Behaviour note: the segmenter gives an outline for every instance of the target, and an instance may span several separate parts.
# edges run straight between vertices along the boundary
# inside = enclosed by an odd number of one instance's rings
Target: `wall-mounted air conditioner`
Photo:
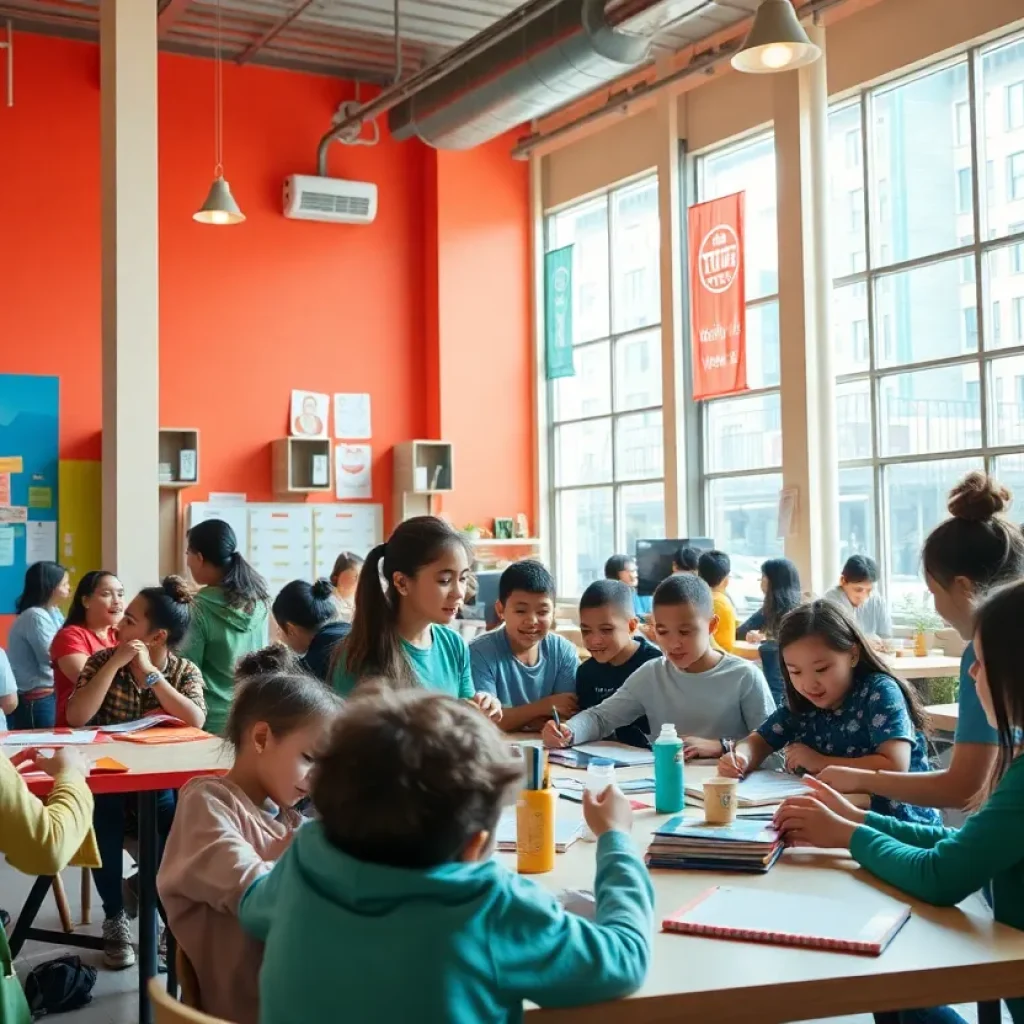
[[[376,184],[323,177],[300,175],[292,175],[285,179],[283,194],[283,211],[286,218],[326,222],[352,224],[368,224],[373,222],[377,213],[378,191]]]

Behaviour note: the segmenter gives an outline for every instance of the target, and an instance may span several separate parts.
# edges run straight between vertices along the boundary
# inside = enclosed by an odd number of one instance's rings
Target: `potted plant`
[[[470,523],[463,527],[463,533],[470,542],[475,542],[481,540],[481,529],[474,524]]]
[[[921,657],[926,656],[928,651],[928,633],[942,627],[942,620],[935,612],[929,597],[923,594],[918,598],[908,594],[899,610],[900,617],[906,620],[914,631],[914,655]]]

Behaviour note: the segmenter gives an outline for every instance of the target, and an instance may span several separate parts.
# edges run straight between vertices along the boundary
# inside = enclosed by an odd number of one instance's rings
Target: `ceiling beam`
[[[168,33],[190,6],[191,0],[165,0],[158,16],[158,35],[162,38]]]
[[[314,0],[300,0],[295,7],[271,26],[236,58],[236,62],[241,65],[246,63],[254,57],[258,52],[301,15],[313,4]]]

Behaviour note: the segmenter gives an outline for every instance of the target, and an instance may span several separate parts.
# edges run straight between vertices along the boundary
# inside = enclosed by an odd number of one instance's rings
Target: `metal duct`
[[[459,150],[474,147],[532,119],[544,115],[610,82],[647,59],[654,35],[685,8],[687,12],[704,5],[693,0],[563,0],[552,9],[486,49],[453,72],[394,107],[389,114],[390,133],[400,141],[416,136],[435,148]]]

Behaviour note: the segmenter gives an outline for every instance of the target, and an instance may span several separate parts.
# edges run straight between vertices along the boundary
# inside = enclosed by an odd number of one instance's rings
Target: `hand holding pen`
[[[545,746],[552,748],[563,748],[571,746],[573,741],[573,735],[571,729],[561,721],[557,708],[552,706],[553,719],[546,723],[542,732],[542,738]]]

